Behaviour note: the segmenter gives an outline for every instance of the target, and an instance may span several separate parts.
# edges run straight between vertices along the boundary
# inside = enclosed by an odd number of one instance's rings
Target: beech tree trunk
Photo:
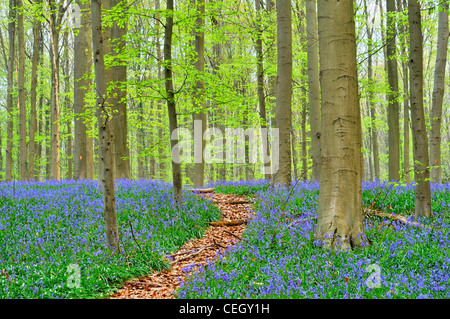
[[[280,184],[289,187],[292,179],[291,166],[291,144],[290,136],[292,115],[291,110],[292,80],[292,39],[291,16],[291,0],[279,0],[276,2],[277,16],[277,43],[278,55],[277,68],[278,72],[276,104],[276,110],[275,114],[276,120],[276,126],[279,131],[279,154],[272,153],[272,164],[275,160],[279,163],[277,172],[274,172],[273,185]]]
[[[421,23],[421,19],[420,4],[418,0],[408,0],[408,16],[410,40],[410,51],[409,55],[410,75],[411,107],[411,119],[413,138],[414,164],[416,186],[415,193],[415,216],[418,217],[424,216],[429,217],[433,216],[431,204],[430,179],[427,135],[423,103],[423,41]]]
[[[406,183],[410,183],[411,179],[410,168],[410,134],[409,95],[409,89],[408,66],[406,62],[402,60],[403,80],[403,116],[404,120],[403,125],[403,138],[404,142],[403,163],[403,169],[404,179]],[[400,11],[406,10],[406,0],[397,0],[397,10]],[[401,44],[401,56],[407,56],[406,49],[407,44],[405,40]],[[407,30],[407,26],[403,25],[399,28],[403,34],[406,34]]]
[[[311,142],[313,166],[312,171],[312,179],[319,181],[320,175],[321,133],[321,117],[320,96],[319,67],[317,19],[316,0],[306,0],[306,27],[307,49],[308,98],[309,104],[309,113]]]
[[[196,131],[195,128],[193,133],[198,132],[198,135],[194,135],[194,165],[193,180],[194,187],[202,187],[204,183],[205,167],[205,163],[203,153],[205,147],[205,143],[203,139],[203,135],[206,130],[207,122],[207,118],[204,100],[204,84],[201,78],[196,81],[195,93],[193,97],[193,107],[195,111],[193,115],[194,127],[198,126]],[[198,72],[198,76],[203,76],[204,70],[204,30],[203,32],[204,24],[205,4],[204,0],[196,0],[195,2],[197,14],[195,25],[195,50],[197,55],[195,65],[196,71]]]
[[[266,107],[264,87],[265,86],[263,62],[264,57],[263,52],[262,35],[263,33],[261,23],[261,7],[260,0],[255,0],[257,37],[256,42],[257,73],[257,91],[259,106],[259,111],[261,122],[260,128],[263,130],[267,129],[267,124]],[[268,169],[265,170],[265,179],[270,180],[272,175],[270,172],[270,165],[271,167],[270,158],[269,146],[268,133],[266,138],[264,142],[263,140],[262,147],[263,156],[264,160],[266,157],[270,160],[266,163],[261,164]]]
[[[373,52],[373,45],[372,41],[373,37],[373,26],[370,26],[369,17],[367,6],[367,1],[364,2],[365,7],[366,23],[368,38],[368,58],[367,62],[368,78],[369,90],[368,97],[369,109],[371,121],[371,127],[370,125],[369,130],[371,141],[372,151],[374,171],[374,178],[378,181],[380,178],[380,167],[379,163],[378,140],[378,131],[376,125],[376,105],[374,102],[374,90],[373,67],[373,61],[372,56]]]
[[[441,134],[442,108],[445,85],[445,76],[447,60],[447,50],[449,33],[448,16],[449,12],[448,11],[449,5],[447,1],[440,1],[439,7],[440,6],[438,22],[438,37],[436,59],[434,78],[434,85],[432,99],[431,122],[430,151],[430,159],[432,168],[431,173],[432,180],[437,183],[441,183],[442,179],[441,144]]]
[[[172,57],[172,44],[173,22],[173,0],[167,0],[167,6],[164,42],[164,62],[165,86],[169,120],[169,126],[171,138],[171,150],[178,154],[178,133],[176,130],[178,127],[176,111],[175,95],[173,86],[172,73],[172,65],[171,61]],[[174,158],[172,153],[172,175],[174,191],[174,198],[178,205],[181,205],[182,201],[182,185],[181,162]]]
[[[355,24],[353,10],[353,0],[343,0],[339,1],[319,1],[318,12],[319,46],[321,78],[322,106],[322,146],[318,217],[318,222],[315,234],[317,240],[323,241],[323,246],[344,249],[359,247],[366,243],[363,220],[362,209],[361,177],[362,173],[361,148],[362,139],[356,57]]]
[[[74,40],[74,45],[79,53],[74,55],[74,100],[73,104],[74,112],[76,116],[74,122],[75,129],[74,140],[74,179],[93,179],[93,160],[92,139],[88,135],[88,127],[84,122],[85,118],[81,115],[86,112],[88,107],[85,101],[87,91],[91,83],[89,76],[91,72],[91,61],[90,38],[91,34],[90,27],[90,19],[88,19],[89,9],[89,4],[78,0],[77,3],[80,8],[80,25],[78,25]]]
[[[13,112],[14,108],[13,101],[14,75],[15,49],[15,41],[16,27],[15,23],[16,19],[16,0],[9,0],[9,12],[8,33],[9,39],[13,39],[9,43],[8,71],[7,78],[7,109],[8,113],[7,124],[7,136],[6,159],[6,169],[5,180],[10,182],[12,178],[13,152],[13,135],[14,119]]]
[[[130,153],[128,144],[127,111],[127,92],[126,88],[127,74],[127,70],[126,61],[121,57],[124,53],[126,43],[125,38],[127,31],[127,21],[128,17],[121,14],[126,12],[121,9],[117,17],[115,17],[111,30],[112,50],[112,54],[117,65],[112,66],[112,73],[114,84],[113,92],[114,98],[114,108],[116,112],[113,121],[113,125],[115,140],[115,160],[116,178],[131,179],[130,164]],[[111,8],[121,4],[123,0],[110,0]],[[120,23],[115,22],[120,19]]]
[[[19,145],[20,167],[20,180],[28,180],[27,165],[27,142],[26,144],[27,130],[26,123],[27,117],[25,93],[25,45],[24,22],[24,10],[22,0],[17,0],[18,18],[18,49],[19,53],[18,74],[18,90],[19,112],[19,128],[20,134]],[[15,39],[9,39],[13,41]]]
[[[32,63],[31,74],[30,97],[30,110],[29,141],[29,159],[28,178],[38,180],[38,175],[35,174],[35,161],[36,145],[35,138],[37,127],[37,112],[36,108],[37,104],[37,92],[38,78],[37,73],[40,60],[40,41],[41,23],[37,18],[33,23],[33,50]],[[36,0],[36,4],[40,4],[40,0]]]
[[[91,0],[91,18],[93,51],[94,51],[95,80],[97,95],[97,112],[99,129],[101,168],[102,173],[101,180],[103,188],[103,206],[106,229],[106,237],[109,248],[116,253],[120,253],[119,246],[119,236],[116,213],[115,198],[115,190],[114,186],[115,180],[114,149],[114,131],[112,125],[112,117],[113,101],[106,90],[111,83],[113,78],[111,69],[105,69],[104,56],[111,53],[111,49],[109,41],[111,36],[111,31],[109,27],[102,28],[102,10],[106,11],[110,9],[109,0]]]
[[[400,156],[399,139],[400,135],[399,130],[399,116],[398,93],[398,78],[397,61],[395,56],[396,44],[396,24],[393,15],[396,11],[395,4],[395,0],[386,0],[386,10],[388,14],[386,21],[386,39],[387,43],[386,50],[386,55],[388,75],[389,92],[388,93],[388,133],[389,155],[389,180],[394,180],[396,181],[400,179]]]

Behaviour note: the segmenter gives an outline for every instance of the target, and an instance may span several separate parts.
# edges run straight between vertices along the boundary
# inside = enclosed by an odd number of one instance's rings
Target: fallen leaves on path
[[[212,199],[214,203],[218,206],[221,212],[221,220],[218,222],[211,222],[209,227],[201,238],[193,239],[180,248],[180,250],[169,256],[172,259],[170,263],[172,269],[159,272],[155,272],[139,279],[132,279],[125,282],[123,287],[111,296],[110,299],[175,299],[174,293],[183,281],[202,266],[206,265],[217,256],[242,239],[242,234],[249,219],[253,217],[253,204],[242,196],[218,194],[210,192],[199,192],[198,196]]]

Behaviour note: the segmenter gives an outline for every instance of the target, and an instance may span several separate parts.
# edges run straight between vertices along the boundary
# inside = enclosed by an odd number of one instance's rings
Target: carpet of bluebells
[[[121,254],[112,255],[107,247],[102,207],[102,191],[97,181],[79,181],[15,182],[0,183],[0,298],[99,298],[111,292],[115,285],[128,278],[146,275],[152,271],[168,268],[168,261],[164,256],[174,252],[189,239],[200,236],[207,227],[207,222],[220,219],[220,212],[212,203],[200,200],[188,192],[184,192],[184,204],[180,212],[175,208],[171,184],[153,181],[132,181],[118,180],[116,187],[116,199],[117,215],[121,240]]]
[[[423,298],[450,298],[450,185],[432,185],[433,218],[416,220],[428,227],[416,227],[369,215],[364,218],[366,236],[372,243],[361,250],[347,251],[325,249],[314,239],[319,191],[318,183],[299,182],[295,184],[291,195],[284,189],[273,189],[264,181],[230,183],[220,182],[213,184],[217,192],[236,193],[254,195],[256,199],[255,210],[256,216],[247,226],[241,242],[222,255],[218,261],[209,264],[193,274],[177,292],[179,298],[394,298],[418,299]],[[364,182],[363,187],[363,205],[374,206],[377,210],[404,215],[413,221],[414,199],[414,185],[379,182]]]

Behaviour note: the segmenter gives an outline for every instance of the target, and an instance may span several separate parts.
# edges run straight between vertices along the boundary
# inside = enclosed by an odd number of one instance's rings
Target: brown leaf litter
[[[213,260],[231,246],[242,240],[242,234],[244,231],[248,220],[253,217],[253,205],[251,201],[241,196],[233,195],[217,194],[211,191],[197,193],[199,196],[211,198],[221,211],[221,219],[217,222],[209,222],[210,225],[201,238],[196,238],[189,241],[175,253],[169,256],[173,258],[170,264],[172,269],[153,273],[146,276],[125,281],[123,287],[108,298],[113,299],[175,299],[175,293],[181,283],[202,266],[207,265],[208,261]]]

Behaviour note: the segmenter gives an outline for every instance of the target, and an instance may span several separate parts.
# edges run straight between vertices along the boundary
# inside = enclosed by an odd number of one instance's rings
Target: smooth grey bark
[[[276,126],[279,131],[279,150],[278,154],[272,152],[272,162],[277,161],[279,164],[278,172],[274,172],[272,183],[275,185],[280,184],[289,187],[292,179],[291,166],[291,141],[290,137],[292,113],[291,108],[292,84],[292,51],[291,0],[280,0],[276,2],[277,18],[277,46],[278,52],[277,69],[278,73],[276,97],[276,112],[275,110]]]
[[[74,179],[93,179],[93,150],[92,139],[88,135],[88,127],[85,123],[83,114],[88,110],[88,106],[85,100],[87,91],[91,84],[90,78],[91,70],[91,52],[90,37],[91,37],[89,13],[89,4],[85,3],[81,0],[77,0],[80,10],[81,15],[80,20],[80,24],[77,28],[74,39],[74,45],[77,49],[78,54],[74,54],[74,69],[73,73],[74,79],[74,99],[73,106],[75,115],[74,124]]]
[[[115,160],[116,178],[131,179],[130,164],[130,153],[128,143],[127,110],[127,65],[122,56],[126,47],[126,42],[125,38],[127,33],[128,25],[127,21],[128,17],[124,15],[127,12],[121,10],[117,10],[118,17],[114,17],[114,21],[111,30],[111,34],[112,56],[116,65],[112,66],[112,73],[114,84],[113,89],[115,114],[113,120],[113,125],[115,140]],[[124,0],[110,0],[111,8],[113,11],[115,7],[121,5]],[[116,19],[120,20],[119,24]]]
[[[52,68],[52,74],[51,81],[52,85],[51,94],[51,139],[50,174],[50,179],[56,180],[60,180],[60,126],[59,121],[60,117],[59,84],[59,71],[60,61],[59,50],[60,28],[64,14],[67,9],[68,5],[67,3],[57,3],[51,0],[47,0],[47,3],[50,9],[50,16],[49,20],[50,32],[50,52]]]
[[[399,115],[398,92],[398,79],[397,60],[395,56],[396,44],[396,25],[394,15],[396,11],[395,0],[386,0],[386,9],[387,13],[386,24],[386,39],[387,43],[386,48],[386,54],[388,77],[389,90],[388,93],[388,133],[389,155],[389,163],[388,167],[389,173],[389,180],[394,180],[396,181],[400,179],[400,146]]]
[[[9,46],[8,68],[7,81],[7,110],[8,114],[7,121],[7,136],[6,159],[6,168],[5,181],[11,181],[12,177],[13,153],[13,135],[14,119],[13,112],[14,108],[13,101],[14,75],[15,50],[16,18],[17,13],[16,8],[16,0],[9,0],[8,28]]]
[[[29,160],[28,179],[33,179],[38,180],[38,175],[35,170],[35,158],[38,152],[36,152],[37,146],[35,139],[37,128],[37,91],[38,79],[37,72],[41,57],[40,56],[40,45],[41,22],[37,19],[33,21],[33,46],[32,65],[31,72],[30,95],[30,115],[29,134],[30,138],[29,147]],[[42,1],[38,0],[34,3],[39,4]]]
[[[413,142],[414,166],[416,186],[415,193],[415,217],[429,217],[433,216],[431,204],[430,177],[428,150],[428,143],[423,102],[423,40],[421,22],[420,4],[418,0],[408,0],[408,15],[410,42],[409,62],[410,70],[411,113],[411,118]]]
[[[69,58],[69,34],[67,30],[65,30],[63,36],[64,57],[63,62],[64,62],[62,70],[63,74],[63,78],[64,88],[66,92],[70,92],[70,79],[69,75],[70,71]],[[66,179],[70,180],[73,179],[73,159],[72,155],[73,151],[72,144],[72,121],[66,121],[67,132],[66,136],[67,138],[65,147],[67,156],[67,170]],[[72,107],[69,96],[65,94],[64,100],[64,104],[65,110],[70,110]]]
[[[193,130],[201,133],[194,137],[194,168],[192,181],[195,187],[202,187],[204,183],[205,173],[205,162],[203,154],[205,146],[205,141],[203,140],[204,132],[206,131],[207,121],[207,116],[206,111],[204,108],[205,104],[204,99],[204,84],[202,78],[204,71],[204,30],[205,0],[196,0],[195,3],[197,14],[195,24],[195,49],[196,55],[195,68],[200,78],[196,81],[195,90],[193,98],[193,105],[194,111],[193,115],[194,127],[199,124],[201,124],[200,130]]]
[[[27,144],[26,140],[27,134],[27,129],[26,124],[27,116],[25,92],[25,43],[24,20],[24,9],[22,0],[17,0],[18,20],[18,59],[18,91],[19,113],[19,138],[20,176],[21,180],[28,180],[27,163]]]
[[[173,0],[167,0],[167,7],[165,28],[164,41],[164,73],[167,105],[168,109],[169,123],[169,128],[171,136],[171,150],[177,153],[179,136],[177,131],[178,125],[177,120],[175,96],[172,77],[172,46],[173,24]],[[182,200],[182,185],[181,164],[172,154],[172,178],[174,190],[174,198],[177,204],[181,206]]]
[[[401,64],[403,76],[403,139],[404,143],[403,148],[403,177],[406,183],[410,183],[411,179],[410,168],[410,135],[409,94],[409,79],[408,64],[402,60]],[[397,0],[397,8],[398,12],[406,10],[407,5],[405,0]],[[408,44],[406,39],[401,42],[401,56],[407,56],[406,48]],[[405,35],[408,31],[404,23],[399,27],[399,31]]]
[[[374,102],[374,86],[375,82],[373,78],[373,61],[372,57],[373,45],[373,26],[370,26],[369,17],[367,6],[367,0],[364,3],[365,6],[366,24],[368,39],[368,51],[367,66],[369,90],[368,97],[369,110],[370,114],[371,121],[371,125],[369,128],[369,132],[371,140],[373,162],[374,172],[374,178],[379,181],[380,178],[380,172],[378,138],[378,131],[376,125],[376,105]]]
[[[102,176],[100,176],[103,189],[103,205],[104,217],[106,228],[106,236],[108,245],[116,254],[120,252],[119,241],[119,236],[116,213],[115,198],[115,185],[114,145],[114,131],[112,127],[112,115],[113,101],[107,91],[113,79],[111,69],[105,69],[104,56],[111,53],[110,41],[111,33],[110,27],[102,27],[102,10],[106,11],[110,9],[109,0],[91,0],[91,7],[92,44],[94,55],[95,80],[97,95],[97,113],[99,130],[101,166]]]
[[[448,40],[449,34],[448,13],[449,5],[447,1],[440,1],[439,8],[440,8],[438,22],[438,38],[436,54],[436,60],[434,78],[434,83],[432,99],[431,122],[430,146],[431,176],[432,180],[437,183],[442,183],[441,141],[442,108],[445,86],[445,76],[447,60]]]
[[[321,142],[321,119],[320,96],[320,87],[319,66],[317,16],[316,0],[306,0],[306,29],[307,51],[307,64],[308,86],[308,107],[311,130],[310,130],[312,154],[313,165],[312,172],[312,178],[318,181],[320,177],[320,164]]]
[[[362,171],[361,150],[362,138],[356,57],[355,24],[353,10],[353,0],[342,0],[340,1],[320,1],[318,7],[319,48],[322,102],[322,139],[321,168],[318,213],[318,223],[316,229],[315,238],[323,242],[324,247],[339,248],[345,250],[349,248],[363,247],[367,242],[365,237],[362,210],[362,200],[361,179]]]
[[[261,0],[255,0],[256,20],[256,26],[257,37],[255,42],[257,65],[257,91],[259,106],[259,113],[261,121],[261,125],[260,126],[262,130],[267,130],[266,104],[264,88],[265,84],[264,67],[264,62],[263,47],[262,38],[263,32],[261,24],[261,17],[262,13],[261,8]],[[270,159],[270,156],[268,135],[264,142],[263,140],[262,147],[263,156],[265,159],[266,156]],[[270,172],[265,171],[265,179],[270,180],[271,176]],[[268,163],[263,163],[264,166],[269,167],[271,166],[270,160]]]

